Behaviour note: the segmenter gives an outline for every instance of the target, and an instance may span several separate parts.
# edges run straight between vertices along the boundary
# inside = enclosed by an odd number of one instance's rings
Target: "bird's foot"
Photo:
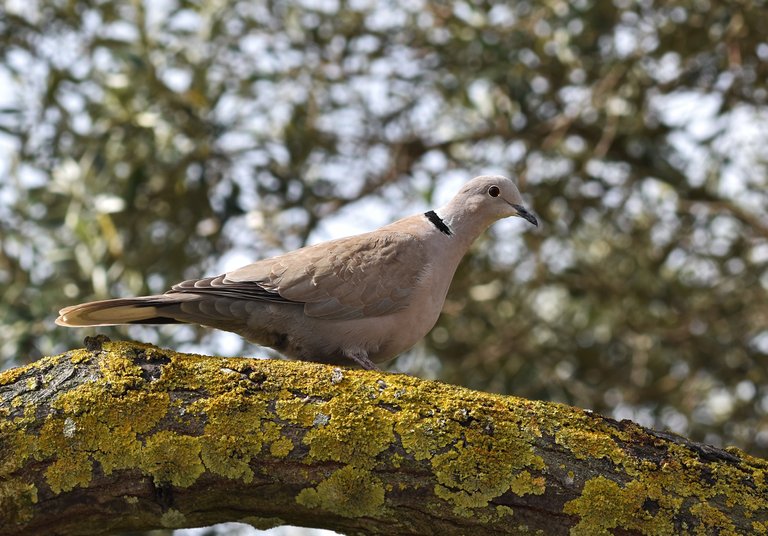
[[[346,355],[354,361],[365,370],[382,371],[376,364],[371,361],[365,353],[360,352],[360,353],[351,352]]]

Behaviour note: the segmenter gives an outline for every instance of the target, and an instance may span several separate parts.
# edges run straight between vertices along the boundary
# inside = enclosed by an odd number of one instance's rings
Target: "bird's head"
[[[487,215],[489,219],[495,220],[513,216],[520,217],[538,227],[538,222],[535,216],[524,206],[522,197],[515,183],[507,177],[493,175],[491,176],[480,176],[473,179],[466,184],[459,193],[457,197],[463,197],[466,204],[473,206],[475,211],[480,211]]]

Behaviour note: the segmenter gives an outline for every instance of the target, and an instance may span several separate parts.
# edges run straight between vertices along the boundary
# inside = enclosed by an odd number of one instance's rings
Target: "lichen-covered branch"
[[[406,376],[336,368],[310,363],[185,355],[138,343],[108,343],[70,352],[0,374],[0,532],[4,534],[96,534],[163,527],[201,526],[224,521],[242,521],[262,528],[286,523],[335,529],[346,533],[397,534],[559,534],[768,534],[768,487],[764,478],[768,463],[733,449],[721,450],[565,406],[488,394]]]

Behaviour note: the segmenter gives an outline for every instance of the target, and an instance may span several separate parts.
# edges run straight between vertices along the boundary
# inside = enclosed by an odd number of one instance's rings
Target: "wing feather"
[[[270,259],[266,259],[217,277],[186,281],[175,285],[170,292],[205,294],[209,293],[244,300],[304,304],[305,314],[314,317],[332,319],[349,319],[387,315],[406,307],[413,290],[427,263],[426,255],[419,241],[412,234],[395,232],[383,233],[379,232],[340,239],[304,248]]]

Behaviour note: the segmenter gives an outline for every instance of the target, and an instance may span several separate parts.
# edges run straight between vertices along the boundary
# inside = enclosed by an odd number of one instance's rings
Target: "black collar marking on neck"
[[[435,212],[430,210],[430,211],[423,213],[435,227],[440,231],[449,237],[453,234],[451,230],[439,216]]]

